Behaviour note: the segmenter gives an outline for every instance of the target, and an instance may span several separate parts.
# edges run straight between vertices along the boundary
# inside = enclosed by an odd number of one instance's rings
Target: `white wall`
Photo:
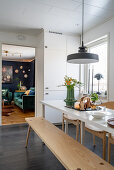
[[[87,43],[98,38],[103,36],[107,34],[109,34],[109,48],[108,63],[108,82],[109,99],[110,101],[114,101],[114,77],[113,79],[114,71],[114,18],[110,20],[101,25],[98,26],[92,29],[85,33],[84,38],[84,42]]]
[[[0,42],[3,43],[9,44],[20,45],[33,47],[37,47],[38,42],[37,41],[37,36],[28,35],[26,34],[16,33],[4,32],[0,32]]]

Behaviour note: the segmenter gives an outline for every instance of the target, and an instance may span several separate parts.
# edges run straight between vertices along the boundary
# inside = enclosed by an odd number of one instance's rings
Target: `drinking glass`
[[[106,106],[102,106],[102,111],[106,112],[104,111],[106,111]]]

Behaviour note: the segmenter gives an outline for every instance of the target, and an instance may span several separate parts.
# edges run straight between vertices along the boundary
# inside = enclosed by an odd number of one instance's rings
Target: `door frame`
[[[36,51],[37,47],[33,46],[30,46],[22,44],[23,45],[16,43],[10,43],[4,42],[0,42],[0,83],[1,81],[0,86],[0,126],[2,126],[2,45],[5,44],[10,45],[21,46],[35,48],[35,66],[36,64]],[[36,112],[37,108],[36,102],[37,104],[36,99],[37,99],[36,96],[36,88],[35,91],[35,117],[37,116]],[[36,66],[35,69],[35,88],[36,86],[37,79],[36,81],[37,78],[36,73]]]

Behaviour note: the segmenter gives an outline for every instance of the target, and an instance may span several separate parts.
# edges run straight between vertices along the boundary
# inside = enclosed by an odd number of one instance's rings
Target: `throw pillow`
[[[35,92],[31,90],[29,94],[30,95],[35,95]]]
[[[6,89],[2,89],[2,96],[7,97],[8,95],[8,90]]]
[[[29,95],[30,91],[31,90],[27,90],[24,94]]]

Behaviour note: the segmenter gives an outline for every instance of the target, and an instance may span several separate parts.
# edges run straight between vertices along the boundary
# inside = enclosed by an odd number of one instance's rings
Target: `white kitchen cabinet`
[[[70,64],[66,62],[67,58],[67,55],[72,53],[77,51],[75,50],[78,49],[79,45],[79,37],[68,36],[64,35],[53,34],[51,33],[45,32],[44,37],[44,99],[47,100],[64,100],[66,97],[66,87],[62,86],[60,87],[57,86],[64,84],[64,76],[67,75],[77,79],[78,81],[79,79],[79,65],[71,64]],[[62,122],[62,113],[59,112],[54,109],[50,108],[46,106],[46,119],[52,122],[53,123],[58,123]],[[79,93],[78,89],[75,89],[75,97],[77,98],[79,94]]]
[[[45,116],[46,120],[47,120],[53,123],[58,123],[62,122],[62,113],[55,109],[49,108],[51,107],[46,106],[45,109]],[[66,90],[56,91],[52,91],[46,90],[44,93],[44,99],[47,100],[64,100],[66,97]]]
[[[64,35],[55,34],[51,33],[45,32],[44,37],[45,42],[44,40],[44,46],[48,48],[49,49],[54,49],[58,51],[59,50],[66,50],[66,36]]]
[[[62,113],[55,109],[51,108],[47,106],[45,106],[45,116],[46,120],[47,120],[53,123],[61,123],[62,121]],[[47,100],[65,100],[67,95],[67,90],[55,91],[45,90],[44,93],[44,99]],[[75,98],[77,99],[79,95],[79,91],[75,89]]]
[[[66,36],[66,43],[67,49],[66,47],[67,54],[69,54],[73,53],[78,52],[78,50],[80,42],[80,38],[79,37],[71,36]]]
[[[66,75],[66,55],[64,50],[47,49],[45,49],[44,66],[44,90],[48,88],[50,90],[61,90],[65,88],[63,86],[59,87],[58,86],[63,84],[64,80],[64,76]]]
[[[45,32],[44,39],[45,40],[44,43],[45,48],[44,49],[44,90],[48,89],[49,90],[64,90],[64,88],[63,86],[59,87],[58,86],[63,84],[64,80],[64,76],[66,75],[66,36],[62,35],[56,34]]]
[[[79,42],[79,38],[76,39],[76,37],[67,36],[67,51],[66,49],[67,53],[66,51],[67,55],[78,52]],[[67,76],[69,76],[73,78],[77,78],[75,79],[79,80],[79,64],[77,64],[67,63],[66,68],[67,66]]]
[[[75,64],[67,63],[67,76],[77,79],[79,82],[79,64]]]

